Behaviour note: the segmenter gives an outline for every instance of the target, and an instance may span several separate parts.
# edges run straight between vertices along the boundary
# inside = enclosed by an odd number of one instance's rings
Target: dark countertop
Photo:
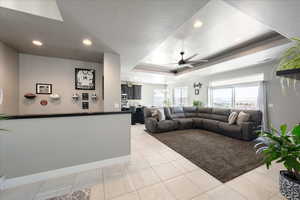
[[[71,113],[53,114],[40,114],[26,115],[22,115],[8,116],[8,119],[24,119],[41,118],[48,118],[65,117],[71,117],[84,116],[101,115],[106,115],[123,114],[131,114],[131,112],[129,111],[113,111],[109,112],[94,112],[76,113]]]

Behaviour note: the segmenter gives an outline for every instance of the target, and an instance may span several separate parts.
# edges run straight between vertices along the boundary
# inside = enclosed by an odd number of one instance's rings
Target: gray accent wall
[[[38,56],[26,54],[20,54],[20,74],[19,78],[20,86],[19,100],[20,114],[40,114],[63,113],[86,112],[94,112],[103,111],[102,88],[102,84],[101,80],[103,71],[103,65],[99,63],[87,62],[77,60]],[[75,90],[75,68],[81,68],[96,69],[96,90]],[[29,93],[36,93],[36,83],[47,83],[52,84],[53,89],[53,93],[57,93],[61,96],[61,100],[51,100],[48,95],[39,95],[33,100],[24,99],[24,94]],[[72,95],[77,92],[80,96],[83,93],[89,93],[89,96],[95,92],[99,98],[95,101],[89,100],[89,110],[82,110],[82,100],[76,101],[72,100]],[[48,100],[48,106],[40,106],[40,100]]]
[[[108,159],[130,155],[130,113],[127,114],[116,114],[102,115],[63,117],[47,118],[20,119],[8,120],[5,125],[5,128],[9,129],[10,133],[2,136],[2,149],[4,152],[2,159],[4,167],[3,173],[7,178],[11,178],[29,175],[52,170]]]
[[[18,52],[14,49],[8,46],[1,42],[0,43],[0,88],[3,92],[3,101],[2,105],[0,102],[0,113],[4,113],[8,115],[13,115],[18,114],[19,108],[18,98],[19,94],[19,84],[18,80],[19,72],[18,67],[19,69],[18,63],[19,59],[18,58]]]
[[[168,85],[168,89],[172,91],[174,87],[184,86],[188,86],[189,90],[189,104],[192,105],[193,100],[196,99],[201,100],[206,106],[208,103],[208,85],[210,81],[216,81],[237,78],[260,73],[264,73],[264,80],[266,81],[267,87],[268,114],[270,122],[273,126],[278,127],[282,124],[285,123],[292,127],[295,124],[300,122],[300,85],[299,81],[290,80],[288,85],[287,81],[282,81],[285,83],[281,85],[282,79],[276,76],[275,74],[277,63],[275,62],[271,62],[232,71],[212,75],[204,76],[193,76],[189,77],[187,76],[181,79],[176,83]],[[204,85],[200,90],[200,95],[195,96],[193,86],[194,82],[200,82]]]

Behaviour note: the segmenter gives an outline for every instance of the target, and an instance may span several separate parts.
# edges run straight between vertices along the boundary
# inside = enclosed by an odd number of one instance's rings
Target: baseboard
[[[109,166],[114,164],[123,163],[129,161],[130,155],[119,157],[118,157],[110,159],[94,162],[63,168],[44,172],[34,174],[20,177],[6,179],[3,183],[1,188],[4,189],[8,189],[16,187],[23,185],[47,180],[47,179],[60,177],[77,173],[102,167]],[[1,183],[0,181],[0,185],[1,187]]]

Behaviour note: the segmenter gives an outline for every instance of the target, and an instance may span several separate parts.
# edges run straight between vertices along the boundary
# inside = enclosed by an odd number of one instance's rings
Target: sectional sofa
[[[261,124],[262,120],[262,112],[257,110],[243,110],[243,112],[248,113],[250,116],[249,120],[239,125],[235,124],[230,125],[228,122],[228,118],[231,112],[241,112],[242,110],[211,108],[183,107],[165,107],[162,112],[165,116],[165,120],[158,120],[152,116],[153,109],[147,108],[144,109],[145,123],[146,130],[152,133],[161,133],[169,131],[191,129],[203,129],[215,132],[230,137],[248,141],[255,139],[257,135],[256,131],[260,129]]]

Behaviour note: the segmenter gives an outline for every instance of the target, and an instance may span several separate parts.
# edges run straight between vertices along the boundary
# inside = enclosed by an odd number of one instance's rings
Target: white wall
[[[207,106],[208,100],[208,87],[209,81],[226,80],[234,78],[238,78],[254,74],[263,73],[265,79],[267,83],[267,93],[269,109],[269,113],[268,113],[271,124],[278,128],[281,124],[286,123],[290,126],[300,122],[300,113],[298,110],[300,106],[300,84],[298,80],[295,85],[295,89],[293,81],[289,88],[284,83],[286,89],[282,90],[281,79],[275,75],[275,70],[277,63],[272,62],[237,70],[222,73],[208,76],[196,77],[188,76],[183,78],[176,83],[168,85],[168,88],[171,89],[178,86],[189,86],[189,104],[192,105],[192,100],[197,99],[202,100]],[[200,89],[200,95],[195,97],[194,92],[193,83],[195,82],[201,82],[203,85],[202,89]]]
[[[44,118],[20,119],[7,120],[4,127],[10,130],[9,134],[2,135],[3,143],[2,141],[4,153],[2,159],[4,167],[4,175],[9,178],[19,177],[62,168],[118,157],[125,156],[130,154],[130,113],[126,114],[99,115],[83,116],[62,117]]]
[[[138,85],[142,85],[141,100],[129,100],[129,105],[140,105],[150,107],[154,105],[154,90],[157,89],[166,89],[167,87],[166,85],[162,84],[140,84]]]
[[[120,110],[121,92],[121,84],[120,75],[121,69],[120,56],[115,54],[109,53],[104,53],[103,71],[104,81],[104,111],[113,111]]]
[[[101,84],[102,72],[102,64],[98,63],[94,63],[75,60],[38,56],[26,54],[20,54],[19,69],[19,82],[20,86],[19,91],[19,114],[41,114],[58,113],[91,112],[96,112],[103,111],[102,88]],[[75,90],[75,68],[90,68],[96,70],[96,90]],[[48,95],[39,95],[33,100],[24,99],[24,94],[29,93],[36,93],[36,83],[46,83],[53,84],[53,93],[57,93],[61,96],[61,100],[55,101],[51,100]],[[97,101],[89,100],[89,110],[82,110],[81,101],[73,101],[72,96],[75,93],[81,94],[86,92],[90,94],[90,95],[95,92],[99,97]],[[39,102],[43,99],[48,100],[48,106],[41,106]]]
[[[19,59],[18,56],[18,52],[12,48],[8,47],[8,46],[1,42],[0,43],[0,88],[3,92],[3,103],[0,102],[0,113],[4,113],[8,115],[13,115],[18,114],[19,108],[18,98],[19,94],[19,87],[18,76],[19,72],[18,67],[19,69],[18,63]]]

